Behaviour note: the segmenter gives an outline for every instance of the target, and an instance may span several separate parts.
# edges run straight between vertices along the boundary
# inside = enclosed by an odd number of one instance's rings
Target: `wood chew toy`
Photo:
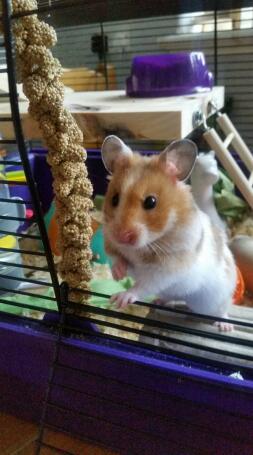
[[[223,132],[227,138],[223,141],[215,130],[211,129],[204,133],[204,137],[209,145],[215,152],[222,165],[227,171],[230,177],[243,195],[249,205],[253,210],[253,158],[251,153],[247,146],[241,137],[231,121],[226,114],[218,114],[217,122]],[[235,150],[247,168],[250,174],[249,178],[248,180],[227,148],[232,144]]]
[[[49,48],[55,45],[57,41],[55,30],[45,22],[39,20],[36,14],[19,18],[13,25],[16,47],[17,69],[19,82],[23,84],[23,90],[29,101],[29,113],[38,123],[48,149],[47,161],[50,165],[54,181],[53,186],[55,194],[56,212],[56,217],[59,227],[59,248],[62,258],[59,269],[62,279],[66,281],[70,287],[77,287],[86,290],[92,273],[90,262],[92,255],[90,248],[90,241],[92,233],[90,212],[93,206],[91,199],[92,191],[92,186],[87,176],[87,170],[85,160],[87,156],[83,146],[83,135],[72,116],[63,106],[64,96],[64,86],[61,81],[62,70],[60,62],[53,56]],[[12,0],[13,14],[37,9],[37,0]],[[83,299],[82,294],[73,291],[70,295],[71,300],[79,301]]]

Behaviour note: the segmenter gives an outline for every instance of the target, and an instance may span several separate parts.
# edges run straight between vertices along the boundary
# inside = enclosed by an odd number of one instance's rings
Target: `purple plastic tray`
[[[51,170],[46,160],[47,150],[43,148],[33,148],[29,154],[29,160],[31,165],[34,178],[36,182],[39,195],[43,211],[45,214],[49,209],[54,196],[53,191]],[[98,149],[87,149],[87,163],[88,173],[94,189],[94,196],[104,194],[107,188],[108,182],[106,178],[107,174],[101,158],[101,151]],[[13,186],[10,190],[12,196],[19,196],[26,200],[31,200],[29,189],[25,186]],[[152,154],[156,152],[145,152],[145,154]],[[19,167],[13,167],[9,170],[14,170]]]
[[[192,52],[190,53],[183,53],[137,56],[132,61],[131,75],[126,79],[126,91],[128,96],[139,97],[154,97],[175,96],[189,94],[209,90],[213,87],[213,76],[208,70],[203,52]]]
[[[51,171],[46,159],[47,150],[43,148],[33,148],[29,154],[29,159],[35,181],[36,181],[38,191],[42,206],[43,212],[46,213],[49,209],[54,196],[53,192]],[[93,196],[104,195],[107,189],[108,181],[106,177],[107,173],[104,167],[101,157],[101,151],[98,149],[87,149],[87,165],[89,177],[91,180],[94,190]],[[15,185],[17,186],[10,186],[10,195],[20,197],[26,200],[31,200],[30,189],[26,186]],[[245,167],[237,155],[233,153],[238,163],[245,173]],[[147,155],[152,155],[158,153],[157,151],[140,151],[138,152]],[[21,167],[9,167],[10,170],[14,170]],[[28,221],[25,226],[22,226],[22,229],[29,225]],[[32,205],[27,205],[27,208],[32,208]],[[235,191],[239,194],[238,190]]]
[[[252,455],[253,413],[253,383],[249,380],[241,381],[210,371],[175,363],[164,355],[159,356],[146,350],[130,348],[124,343],[108,342],[97,342],[95,337],[87,336],[85,340],[77,340],[65,337],[59,354],[59,362],[61,366],[56,367],[50,401],[51,405],[47,413],[47,423],[81,438],[86,438],[105,445],[116,450],[123,455],[239,455]],[[28,329],[26,321],[23,326],[18,318],[14,321],[7,316],[0,323],[0,411],[13,413],[23,418],[39,421],[41,417],[42,405],[45,396],[51,363],[53,360],[56,335],[36,323]]]

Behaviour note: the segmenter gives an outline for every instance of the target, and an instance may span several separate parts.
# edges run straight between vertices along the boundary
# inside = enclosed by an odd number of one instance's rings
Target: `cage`
[[[159,153],[168,141],[188,137],[195,141],[201,150],[208,150],[208,145],[203,139],[206,129],[205,120],[210,127],[217,126],[218,111],[227,113],[250,149],[253,145],[252,127],[252,83],[253,9],[250,1],[223,1],[222,5],[215,1],[116,1],[40,0],[36,11],[12,12],[10,0],[2,0],[2,17],[0,111],[1,156],[0,273],[0,382],[1,386],[0,409],[38,423],[38,432],[34,450],[35,454],[58,453],[77,455],[91,454],[93,449],[72,449],[59,443],[52,435],[58,431],[98,444],[125,455],[252,454],[253,404],[252,297],[249,292],[244,305],[233,305],[228,321],[236,325],[233,333],[218,333],[212,325],[217,318],[200,314],[190,314],[184,305],[160,305],[150,302],[137,302],[125,311],[117,311],[108,304],[110,293],[128,288],[129,280],[119,283],[112,281],[108,259],[101,250],[101,244],[92,244],[95,255],[99,250],[100,262],[94,257],[93,270],[95,275],[90,291],[74,290],[92,298],[88,303],[75,303],[69,296],[72,289],[59,279],[57,271],[58,256],[49,226],[52,220],[53,200],[52,177],[46,161],[47,152],[37,123],[27,114],[28,102],[16,77],[13,25],[23,18],[36,14],[56,29],[59,41],[52,51],[64,68],[62,80],[65,85],[65,105],[72,113],[81,129],[85,131],[85,146],[88,151],[87,166],[94,188],[96,211],[94,221],[100,226],[99,210],[106,187],[106,174],[101,161],[100,148],[105,135],[116,134],[132,147],[144,154]],[[209,70],[213,73],[214,87],[207,91],[163,98],[132,98],[125,95],[126,80],[130,77],[133,57],[144,55],[156,55],[180,52],[204,52]],[[248,218],[235,226],[250,232],[252,215],[237,188],[237,214],[240,220],[246,212]],[[235,157],[242,172],[247,171],[240,158]]]

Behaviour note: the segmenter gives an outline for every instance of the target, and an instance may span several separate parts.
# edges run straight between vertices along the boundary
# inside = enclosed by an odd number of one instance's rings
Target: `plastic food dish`
[[[133,58],[131,71],[131,75],[126,79],[126,92],[128,96],[137,97],[160,97],[184,95],[210,90],[213,86],[213,75],[208,70],[203,52],[192,52],[188,53],[184,52],[182,53],[138,56]]]

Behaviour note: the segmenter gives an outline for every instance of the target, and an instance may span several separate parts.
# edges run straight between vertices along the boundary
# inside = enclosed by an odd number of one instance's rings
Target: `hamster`
[[[101,152],[104,165],[111,175],[103,207],[105,248],[107,253],[113,260],[112,274],[117,281],[128,274],[134,278],[135,283],[131,289],[112,295],[111,300],[119,309],[151,295],[155,296],[161,301],[184,300],[191,311],[216,317],[226,318],[236,285],[236,266],[228,246],[225,232],[211,222],[210,218],[197,205],[192,194],[190,186],[184,183],[193,169],[197,156],[197,147],[191,140],[175,141],[158,156],[145,157],[135,153],[116,136],[108,136],[104,141]],[[232,330],[231,324],[216,322],[218,328],[225,331]]]

